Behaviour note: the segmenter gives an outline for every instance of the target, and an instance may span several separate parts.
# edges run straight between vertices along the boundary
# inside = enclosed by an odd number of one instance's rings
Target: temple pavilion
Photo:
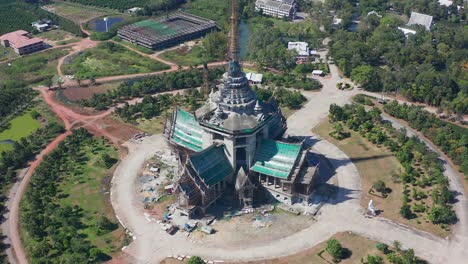
[[[240,206],[249,207],[253,205],[254,192],[262,188],[268,191],[275,199],[288,204],[307,200],[318,173],[318,164],[310,164],[307,151],[301,143],[287,143],[278,140],[287,129],[286,119],[274,98],[266,102],[259,100],[251,88],[239,62],[239,56],[237,40],[237,11],[233,2],[232,9],[229,52],[230,58],[227,69],[217,90],[211,92],[207,101],[202,107],[193,112],[188,112],[176,106],[171,119],[166,120],[164,135],[180,156],[178,181],[175,186],[175,193],[177,197],[177,206],[185,210],[192,216],[204,214],[209,206],[219,199],[224,192],[234,190]]]

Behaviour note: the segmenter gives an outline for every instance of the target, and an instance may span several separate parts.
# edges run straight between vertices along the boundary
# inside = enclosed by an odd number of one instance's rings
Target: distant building
[[[260,74],[249,72],[250,73],[246,73],[246,77],[251,84],[258,84],[262,83],[263,75],[264,74]]]
[[[416,12],[412,12],[408,23],[407,24],[408,26],[415,25],[421,25],[425,27],[428,32],[430,29],[432,24],[433,18],[432,16]]]
[[[157,18],[140,21],[123,27],[118,30],[118,36],[122,39],[147,48],[155,50],[170,47],[186,41],[201,37],[210,32],[216,29],[216,22],[190,14],[182,12],[178,12],[170,15]]]
[[[323,76],[324,74],[325,73],[321,70],[313,70],[312,73],[314,76]]]
[[[438,0],[439,4],[442,5],[449,7],[450,6],[454,3],[453,2],[452,0]]]
[[[127,10],[127,12],[131,14],[137,13],[138,11],[143,10],[142,8],[138,7],[134,7]]]
[[[51,25],[52,25],[52,21],[48,19],[41,19],[32,23],[31,24],[32,27],[38,31],[42,32],[47,30],[50,29]]]
[[[296,59],[296,63],[300,64],[308,62],[311,58],[312,55],[317,55],[319,54],[315,51],[314,51],[309,48],[309,44],[305,42],[288,42],[288,50],[295,50],[297,53]]]
[[[0,36],[0,43],[5,47],[12,47],[16,54],[22,55],[32,53],[44,49],[44,44],[42,39],[30,36],[29,32],[22,30],[17,31],[11,32],[4,35]]]
[[[282,18],[286,18],[293,19],[295,15],[296,11],[296,0],[257,0],[255,3],[255,10],[258,12],[263,11],[261,12],[265,15]]]

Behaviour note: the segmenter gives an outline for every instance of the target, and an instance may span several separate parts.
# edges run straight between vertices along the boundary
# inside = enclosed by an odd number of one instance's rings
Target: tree
[[[450,207],[444,206],[434,206],[429,214],[428,218],[434,223],[437,224],[450,224],[456,221],[456,216],[454,212]]]
[[[384,263],[382,257],[375,255],[376,256],[372,255],[368,255],[367,258],[367,264],[382,264]]]
[[[205,264],[204,260],[200,257],[196,256],[192,256],[187,262],[187,264]]]
[[[387,188],[385,182],[384,182],[380,180],[375,182],[374,182],[372,186],[372,188],[379,192],[383,194],[386,194],[387,192]]]
[[[410,207],[407,203],[404,203],[401,208],[400,211],[401,216],[402,216],[407,219],[411,219],[413,216],[413,214]]]
[[[326,250],[334,259],[339,260],[344,258],[345,256],[345,250],[341,245],[338,240],[334,239],[331,239],[327,241],[327,245]]]
[[[216,60],[223,59],[224,56],[227,43],[227,38],[225,33],[221,31],[217,31],[219,32],[214,32],[207,34],[203,40],[203,46],[205,49],[207,55],[210,60]]]
[[[389,250],[388,247],[388,245],[384,243],[377,243],[376,246],[376,248],[380,251],[385,254],[387,254]]]
[[[373,91],[377,91],[381,90],[381,84],[379,76],[377,72],[372,66],[364,65],[363,66],[359,66],[353,69],[351,73],[351,79],[356,82],[360,84],[365,90]]]

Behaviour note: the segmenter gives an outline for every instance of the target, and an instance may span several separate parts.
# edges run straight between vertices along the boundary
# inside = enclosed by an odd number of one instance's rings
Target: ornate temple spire
[[[230,28],[230,44],[229,51],[230,59],[233,61],[238,61],[239,50],[238,43],[238,14],[237,10],[238,8],[236,0],[231,0],[231,7]]]
[[[230,60],[228,68],[228,72],[230,76],[236,76],[236,77],[241,75],[241,68],[239,62],[239,58],[238,29],[238,8],[236,0],[231,0],[231,6],[230,29],[230,33],[229,54]]]

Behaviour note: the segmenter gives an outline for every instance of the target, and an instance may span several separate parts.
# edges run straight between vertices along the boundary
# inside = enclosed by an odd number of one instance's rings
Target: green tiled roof
[[[202,151],[202,128],[201,128],[193,115],[181,109],[177,108],[175,115],[175,122],[174,129],[173,133],[171,137],[171,141],[179,145],[195,151]]]
[[[233,173],[233,169],[231,165],[224,152],[224,147],[212,145],[208,148],[200,152],[193,154],[189,156],[190,162],[193,168],[197,173],[200,178],[204,181],[206,185],[210,186],[214,185]]]
[[[301,144],[292,144],[276,141],[263,139],[260,146],[257,150],[255,158],[254,164],[251,168],[253,171],[264,174],[283,179],[287,179],[299,155],[301,148]]]
[[[140,21],[133,24],[134,26],[142,28],[146,30],[152,31],[153,33],[158,34],[162,36],[168,36],[173,35],[177,33],[177,31],[165,24],[152,19],[147,19],[149,20]]]

